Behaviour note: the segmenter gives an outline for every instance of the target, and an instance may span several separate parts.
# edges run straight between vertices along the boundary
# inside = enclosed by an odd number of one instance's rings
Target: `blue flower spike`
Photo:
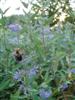
[[[63,91],[67,90],[69,86],[68,85],[67,83],[63,83],[60,87],[61,90]]]
[[[19,71],[16,71],[13,76],[13,79],[19,81],[21,80],[21,75]]]
[[[23,28],[18,24],[10,24],[9,26],[8,24],[8,28],[13,32],[18,32]]]
[[[75,74],[75,68],[73,68],[69,71],[73,74]]]
[[[48,100],[47,99],[52,96],[52,91],[48,91],[44,89],[40,89],[40,95],[39,93],[40,97],[44,100]]]
[[[36,76],[37,72],[37,68],[34,67],[30,69],[28,74],[29,78],[31,78],[35,76]]]

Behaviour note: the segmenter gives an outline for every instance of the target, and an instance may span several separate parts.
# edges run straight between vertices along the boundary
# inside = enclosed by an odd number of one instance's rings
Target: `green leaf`
[[[37,95],[33,95],[33,100],[40,100],[40,99]]]
[[[15,94],[11,94],[10,100],[19,100],[20,95],[19,97],[20,93],[20,91],[18,89],[18,92],[17,90]]]
[[[9,6],[8,9],[7,7],[3,13],[4,15],[10,8]]]
[[[10,80],[5,81],[7,80],[3,80],[0,84],[0,91],[1,91],[5,89],[9,88]]]
[[[1,8],[0,9],[1,16],[3,13],[3,12]]]
[[[26,3],[20,0],[24,7],[27,8],[28,8],[28,3]]]

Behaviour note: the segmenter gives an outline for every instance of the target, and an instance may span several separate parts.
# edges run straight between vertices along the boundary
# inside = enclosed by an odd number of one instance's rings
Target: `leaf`
[[[33,95],[33,100],[39,100],[39,97],[37,95]]]
[[[0,84],[0,91],[1,91],[9,87],[10,80],[6,81],[7,80],[3,80]]]
[[[1,8],[0,9],[0,13],[3,14],[3,12]]]
[[[24,7],[27,8],[28,8],[28,3],[26,3],[20,0]]]
[[[11,8],[9,7],[6,9],[5,10],[3,13],[4,14]]]
[[[26,14],[26,11],[23,9],[24,14]]]
[[[19,96],[20,92],[19,90],[14,94],[12,94],[10,100],[19,100]]]

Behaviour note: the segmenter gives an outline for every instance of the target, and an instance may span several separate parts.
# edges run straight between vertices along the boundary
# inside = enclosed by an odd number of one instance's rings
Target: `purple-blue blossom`
[[[67,89],[69,88],[67,87],[69,87],[67,83],[63,83],[60,87],[61,90],[64,91]]]
[[[21,75],[19,71],[16,71],[13,76],[13,79],[16,80],[20,81],[21,79]]]
[[[50,97],[52,96],[52,91],[51,90],[49,91],[50,90],[41,89],[40,90],[39,94],[42,99],[46,100]]]
[[[11,31],[15,32],[19,32],[22,28],[19,24],[12,24],[8,25],[8,27]]]
[[[69,71],[74,74],[75,74],[75,68],[74,68]]]
[[[34,77],[37,73],[37,68],[34,67],[30,69],[28,73],[29,78],[30,78]]]
[[[25,88],[24,84],[21,84],[19,88],[20,92],[22,92],[26,95],[27,94],[26,91],[26,86]]]
[[[47,26],[45,27],[44,27],[43,31],[45,34],[50,33],[50,28],[51,27]]]

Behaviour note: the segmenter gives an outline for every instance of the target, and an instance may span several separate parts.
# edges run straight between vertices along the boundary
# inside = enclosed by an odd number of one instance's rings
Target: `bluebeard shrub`
[[[70,79],[66,77],[68,73],[74,74],[73,78],[74,76],[75,78],[75,69],[73,68],[72,67],[71,59],[70,58],[74,52],[75,50],[75,44],[73,40],[71,38],[71,33],[69,33],[68,29],[64,29],[58,28],[54,30],[54,26],[52,31],[49,26],[50,25],[45,25],[44,22],[40,23],[39,25],[35,26],[35,23],[33,26],[31,19],[29,20],[25,19],[21,19],[25,21],[25,23],[24,24],[20,23],[22,24],[23,27],[21,27],[21,25],[17,24],[11,24],[6,27],[12,31],[6,30],[0,30],[1,35],[0,40],[0,82],[0,100],[5,100],[5,98],[1,98],[2,96],[6,97],[6,100],[8,100],[7,95],[8,92],[9,94],[9,96],[14,98],[18,97],[15,100],[19,100],[21,98],[24,100],[49,100],[51,99],[56,100],[55,96],[58,94],[58,98],[61,92],[61,95],[63,95],[62,92],[68,89],[69,89],[69,85],[64,81],[67,80],[70,81]],[[15,62],[10,55],[11,55],[11,52],[14,52],[14,48],[22,48],[24,51],[24,56],[22,62],[18,63],[15,64]],[[22,38],[21,44],[17,45],[18,43],[18,38],[16,37],[19,32],[19,36],[21,40]],[[3,75],[5,71],[8,75],[7,74],[6,79]],[[68,34],[68,38],[66,37],[65,39],[65,35]],[[11,78],[9,74],[10,74],[13,73]],[[5,34],[2,34],[2,31],[5,32]],[[74,79],[71,78],[71,82]],[[6,51],[1,51],[2,49]],[[68,71],[67,73],[68,69],[70,69],[69,72]],[[26,97],[24,98],[22,98],[22,96]],[[13,98],[9,100],[14,100]],[[23,28],[23,31],[20,30]],[[68,26],[64,27],[66,28]],[[23,36],[23,38],[20,37]],[[17,92],[20,91],[20,93]],[[11,37],[13,38],[8,38]],[[62,83],[63,80],[64,82]],[[49,89],[44,89],[47,88]],[[57,90],[59,89],[60,91]],[[68,57],[68,61],[67,59]],[[69,64],[70,62],[70,66]],[[13,93],[12,92],[13,89]],[[26,96],[27,94],[27,98]]]

